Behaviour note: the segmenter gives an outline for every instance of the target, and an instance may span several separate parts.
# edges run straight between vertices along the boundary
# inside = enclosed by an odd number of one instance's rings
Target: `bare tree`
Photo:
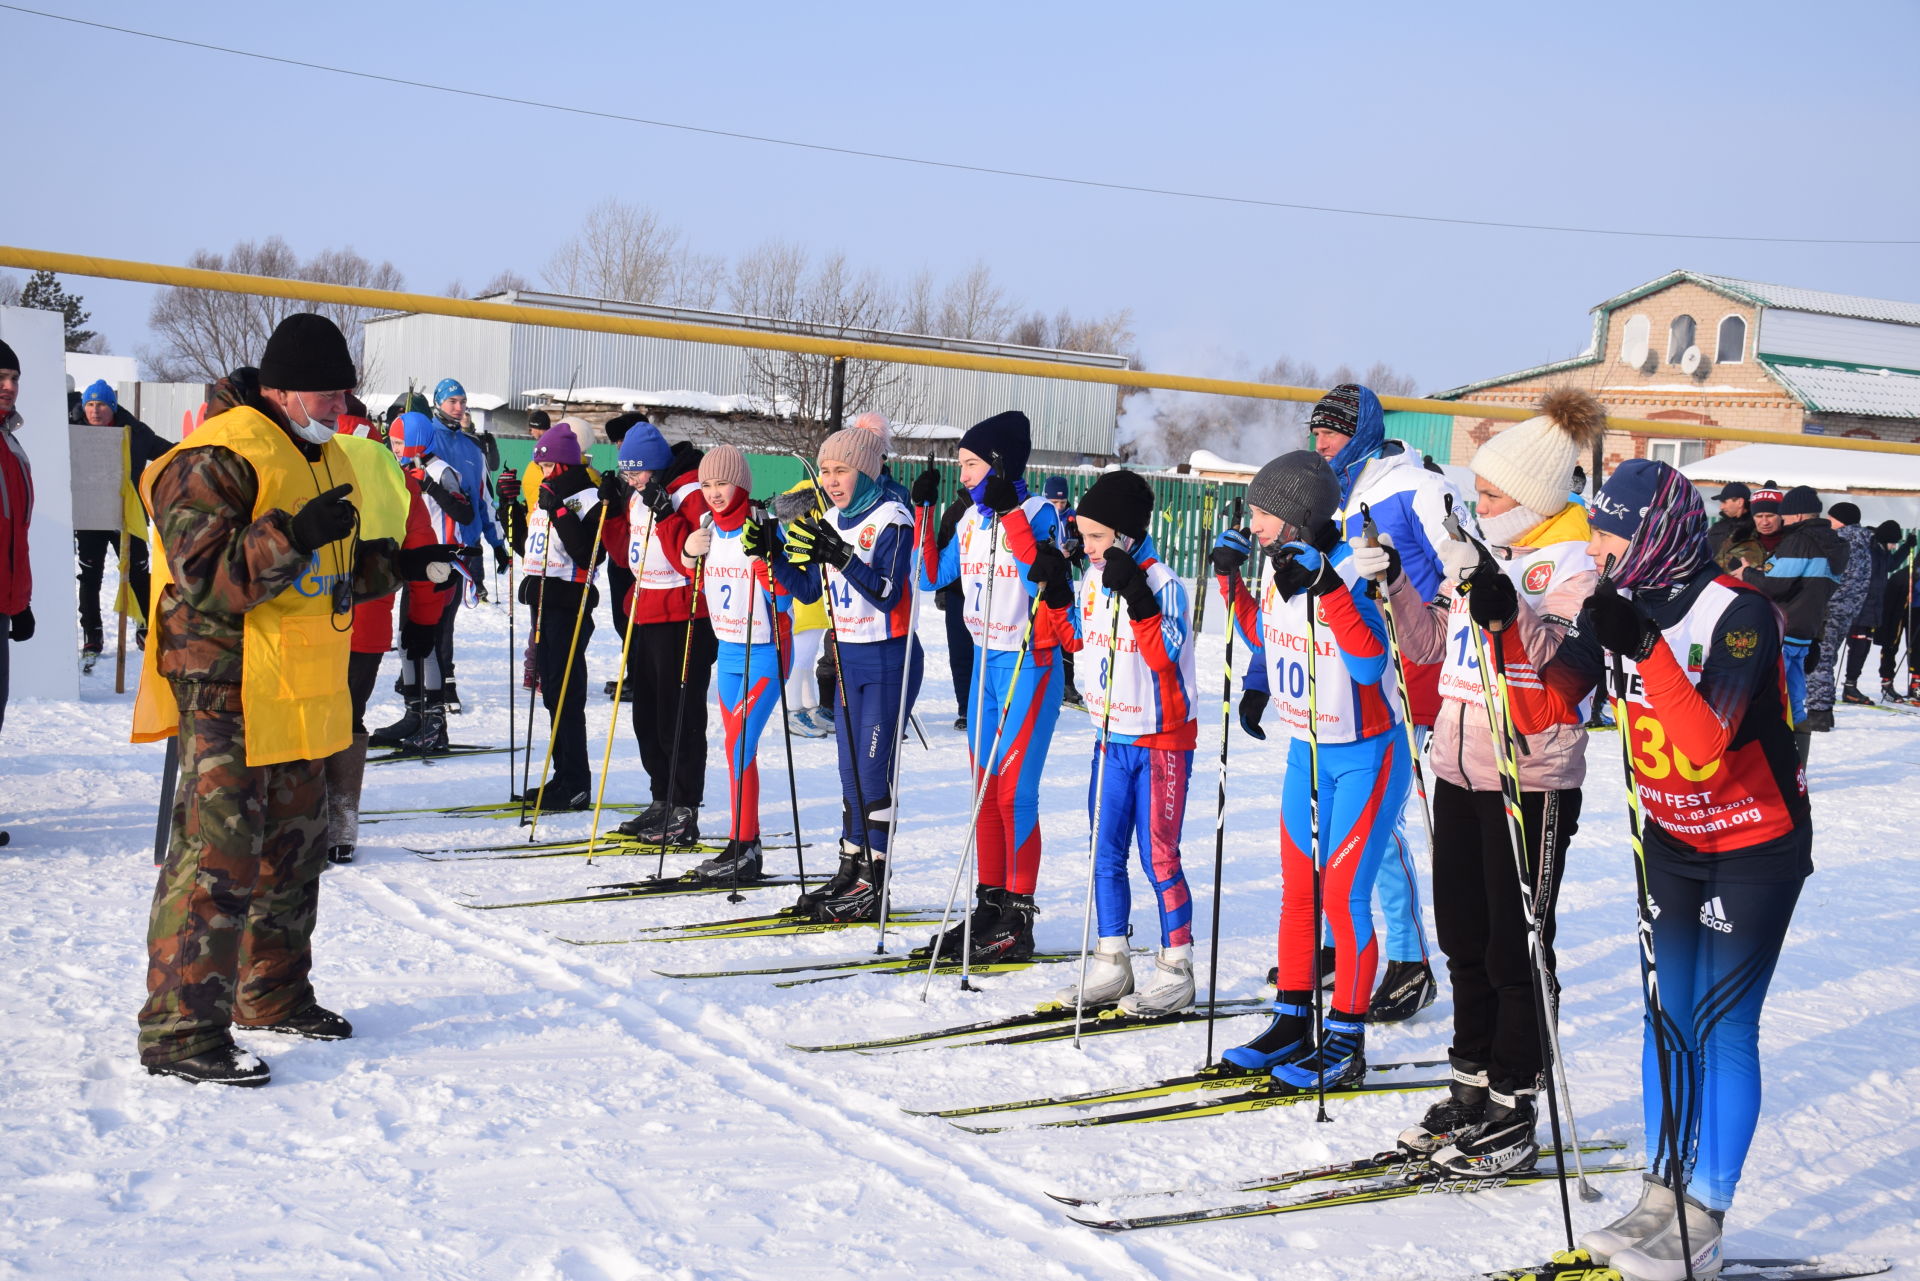
[[[1003,341],[1012,327],[1020,306],[993,280],[990,266],[979,260],[964,274],[950,282],[942,293],[933,328],[921,331],[945,337],[995,342]]]
[[[1186,461],[1195,450],[1204,449],[1244,462],[1261,462],[1306,444],[1305,424],[1311,413],[1312,403],[1159,391],[1128,397],[1121,418],[1121,457],[1127,460],[1173,464]],[[1414,378],[1377,361],[1362,375],[1343,363],[1324,373],[1313,364],[1282,356],[1251,374],[1243,357],[1225,377],[1289,386],[1324,388],[1348,382],[1364,384],[1382,396],[1411,395],[1417,386]]]
[[[1052,317],[1036,310],[1010,327],[1008,340],[1019,345],[1072,351],[1126,354],[1136,366],[1139,362],[1131,349],[1135,340],[1131,310],[1123,308],[1102,316],[1081,319],[1074,317],[1069,309],[1063,308]]]
[[[0,273],[0,306],[19,306],[22,292],[20,282],[10,272]]]
[[[444,288],[443,297],[463,299],[483,299],[514,291],[529,291],[533,285],[512,267],[499,270],[485,285],[470,294],[461,279],[457,278]]]
[[[163,290],[155,299],[148,320],[157,344],[139,349],[140,361],[160,381],[207,382],[220,378],[234,368],[257,363],[268,336],[283,318],[300,310],[315,310],[333,320],[346,336],[357,363],[363,359],[365,309],[174,286]],[[273,236],[259,242],[242,240],[227,254],[197,249],[187,265],[202,269],[387,290],[401,290],[405,281],[392,262],[372,263],[351,248],[321,250],[303,264],[282,238]],[[363,381],[372,374],[362,366]]]
[[[549,287],[565,294],[701,309],[712,308],[727,272],[724,259],[692,251],[679,229],[664,224],[655,210],[609,198],[590,209],[580,231],[560,247],[548,262],[544,273]]]

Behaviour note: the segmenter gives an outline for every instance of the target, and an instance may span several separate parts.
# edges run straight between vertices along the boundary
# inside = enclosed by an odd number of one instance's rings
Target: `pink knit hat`
[[[731,483],[745,490],[751,491],[753,481],[750,465],[744,453],[735,446],[723,443],[706,452],[699,465],[698,474],[699,481],[719,480]]]
[[[819,451],[819,462],[823,465],[829,462],[840,462],[851,466],[871,479],[877,479],[882,465],[883,451],[882,438],[877,432],[857,427],[844,429],[829,436],[822,444]]]

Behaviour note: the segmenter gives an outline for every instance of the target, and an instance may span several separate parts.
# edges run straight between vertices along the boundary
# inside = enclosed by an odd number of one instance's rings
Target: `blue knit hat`
[[[1058,499],[1066,500],[1069,496],[1068,484],[1063,476],[1051,475],[1044,481],[1043,496],[1049,500]]]
[[[618,456],[621,470],[662,471],[671,459],[671,449],[658,429],[643,419],[630,425],[620,441]]]
[[[1017,479],[1024,473],[1031,450],[1031,426],[1027,415],[1017,410],[1008,410],[973,425],[961,438],[959,446],[992,463],[998,458],[998,468],[1007,480]]]
[[[436,386],[433,399],[436,406],[452,397],[465,397],[467,393],[459,382],[452,378],[443,378]]]
[[[82,404],[101,403],[117,408],[117,398],[115,390],[102,378],[94,382],[85,389],[82,400]]]
[[[1663,464],[1650,459],[1628,459],[1616,468],[1594,499],[1590,512],[1591,526],[1596,530],[1631,540],[1646,516],[1661,482]]]

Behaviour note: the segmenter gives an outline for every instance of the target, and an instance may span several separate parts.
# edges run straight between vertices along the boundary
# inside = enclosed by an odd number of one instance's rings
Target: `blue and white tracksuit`
[[[1087,659],[1086,708],[1097,731],[1087,803],[1094,832],[1094,882],[1098,935],[1105,939],[1131,934],[1128,854],[1137,839],[1141,868],[1154,889],[1163,949],[1192,943],[1192,901],[1181,863],[1180,842],[1197,732],[1195,713],[1195,663],[1188,596],[1182,581],[1162,564],[1150,536],[1132,550],[1161,609],[1158,616],[1137,622],[1119,596],[1103,588],[1097,561],[1082,578],[1072,610],[1053,611],[1065,645]],[[1104,724],[1106,735],[1104,777],[1098,734]]]
[[[1336,952],[1333,1011],[1346,1018],[1365,1017],[1379,958],[1370,912],[1371,891],[1410,787],[1410,759],[1392,686],[1383,620],[1354,570],[1348,546],[1341,542],[1328,557],[1345,585],[1317,599],[1300,592],[1285,600],[1274,586],[1272,564],[1263,554],[1257,592],[1250,592],[1237,573],[1217,579],[1251,655],[1246,688],[1266,691],[1290,737],[1281,811],[1282,911],[1278,932],[1277,985],[1282,992],[1311,992],[1315,984],[1318,925],[1314,918],[1314,890],[1317,868],[1322,912]],[[1319,833],[1313,832],[1313,790],[1317,781]]]
[[[937,520],[931,508],[921,508],[918,533],[924,590],[935,590],[955,582],[961,586],[963,615],[976,647],[976,693],[969,714],[969,743],[977,787],[984,788],[976,839],[979,884],[1028,895],[1034,893],[1040,860],[1039,785],[1047,753],[1060,712],[1064,668],[1053,623],[1044,611],[1035,612],[1038,588],[1026,579],[1039,542],[1058,543],[1061,525],[1055,508],[1043,498],[1029,497],[1003,519],[977,503],[960,518],[953,536],[943,547],[937,544]]]

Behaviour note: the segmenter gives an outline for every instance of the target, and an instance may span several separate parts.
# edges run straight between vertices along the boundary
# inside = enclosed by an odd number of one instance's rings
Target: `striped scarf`
[[[1663,466],[1654,497],[1612,578],[1616,586],[1638,592],[1662,589],[1690,580],[1712,556],[1707,536],[1708,523],[1703,504],[1694,485],[1673,468]]]

